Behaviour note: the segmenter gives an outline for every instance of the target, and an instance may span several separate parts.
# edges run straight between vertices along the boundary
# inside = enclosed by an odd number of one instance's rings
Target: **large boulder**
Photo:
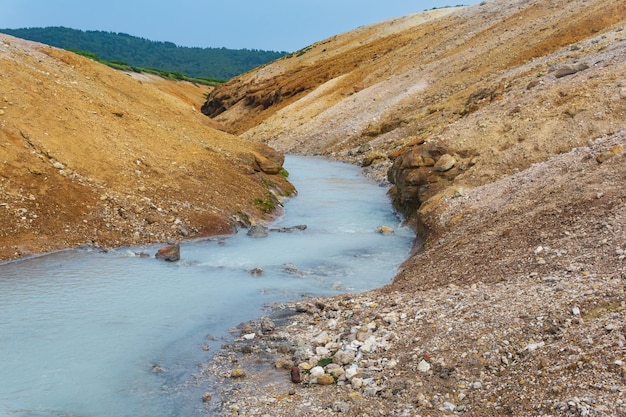
[[[446,152],[443,148],[432,142],[423,142],[397,155],[392,166],[387,173],[389,182],[395,185],[393,192],[395,202],[403,209],[412,210],[417,208],[425,201],[443,189],[460,173],[460,165],[456,158]]]
[[[254,238],[264,238],[268,236],[269,229],[267,227],[260,225],[252,225],[248,231],[247,236]]]
[[[279,173],[283,170],[284,154],[281,153],[267,146],[258,146],[256,150],[251,152],[255,160],[255,162],[259,170],[267,174],[273,175]]]
[[[173,245],[169,245],[162,248],[158,250],[155,256],[157,260],[158,259],[164,260],[170,262],[175,262],[180,260],[180,247],[177,243]]]

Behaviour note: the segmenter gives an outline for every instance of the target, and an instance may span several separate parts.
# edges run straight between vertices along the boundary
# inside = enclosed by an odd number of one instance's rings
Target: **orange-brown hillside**
[[[276,193],[288,192],[292,187],[278,174],[283,156],[263,145],[250,143],[212,128],[216,125],[200,113],[199,107],[209,89],[187,83],[173,83],[142,75],[127,75],[68,52],[6,36],[0,36],[0,260],[83,244],[109,246],[155,242],[231,232],[238,218],[261,219],[264,215],[254,199],[266,200]],[[267,184],[274,184],[276,189],[269,189]]]

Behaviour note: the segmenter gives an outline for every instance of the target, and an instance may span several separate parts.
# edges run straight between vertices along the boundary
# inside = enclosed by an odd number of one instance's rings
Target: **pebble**
[[[317,378],[317,383],[320,385],[330,385],[334,384],[335,380],[334,379],[331,375],[327,374],[323,374]]]
[[[301,381],[301,376],[299,367],[292,367],[291,372],[291,381],[294,383],[300,383]]]
[[[312,368],[309,373],[312,378],[318,378],[323,375],[325,374],[324,368],[321,367],[321,366],[317,366],[313,368]]]
[[[431,365],[425,360],[421,360],[417,367],[417,370],[421,372],[427,372],[431,369]]]

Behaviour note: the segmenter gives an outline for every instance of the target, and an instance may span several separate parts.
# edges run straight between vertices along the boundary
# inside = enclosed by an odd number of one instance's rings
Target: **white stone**
[[[322,346],[319,346],[315,348],[315,352],[317,356],[324,357],[328,357],[330,354],[330,352],[327,348]]]
[[[455,411],[456,407],[457,406],[449,402],[444,402],[443,407],[445,409],[451,411]]]
[[[377,345],[376,339],[374,336],[370,336],[370,337],[366,339],[360,349],[362,351],[360,352],[368,353],[372,353],[376,351]]]
[[[313,367],[310,371],[310,374],[312,378],[317,378],[325,374],[325,373],[324,369],[320,366],[315,366],[317,367]]]
[[[314,342],[318,345],[324,346],[325,345],[330,341],[328,333],[325,331],[321,333],[315,338]]]
[[[357,376],[359,373],[359,369],[357,366],[353,366],[346,369],[345,372],[346,379],[350,380]]]
[[[418,371],[423,372],[427,372],[431,369],[431,365],[425,360],[421,360],[417,367],[417,369]]]
[[[356,377],[351,379],[351,383],[353,388],[357,389],[362,387],[363,385],[363,380],[360,378],[356,378]]]
[[[243,337],[245,340],[251,340],[255,338],[255,333],[248,333],[250,334],[244,334]]]
[[[354,351],[352,350],[340,350],[335,353],[335,354],[333,358],[334,362],[339,364],[341,365],[345,365],[353,363],[355,359],[356,355]]]
[[[540,341],[542,342],[532,343],[528,344],[525,348],[524,350],[531,352],[545,345],[545,343],[544,341]]]

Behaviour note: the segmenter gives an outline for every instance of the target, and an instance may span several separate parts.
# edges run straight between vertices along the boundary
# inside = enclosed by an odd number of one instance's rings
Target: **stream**
[[[345,292],[363,292],[389,283],[400,264],[408,257],[414,236],[411,230],[402,226],[386,194],[387,189],[364,177],[358,167],[316,158],[288,156],[284,164],[299,194],[285,202],[285,213],[272,227],[307,225],[306,229],[285,233],[271,232],[267,238],[249,238],[243,229],[237,234],[181,243],[181,260],[174,263],[136,256],[139,251],[153,255],[161,245],[129,247],[104,252],[93,250],[66,250],[0,265],[0,415],[27,417],[124,417],[203,416],[201,394],[212,387],[191,384],[199,363],[208,363],[216,350],[232,336],[229,330],[238,324],[265,315],[269,303],[300,299],[305,296],[330,296]],[[374,231],[380,225],[391,226],[396,232],[387,236]],[[263,274],[253,275],[249,271],[261,267]]]

